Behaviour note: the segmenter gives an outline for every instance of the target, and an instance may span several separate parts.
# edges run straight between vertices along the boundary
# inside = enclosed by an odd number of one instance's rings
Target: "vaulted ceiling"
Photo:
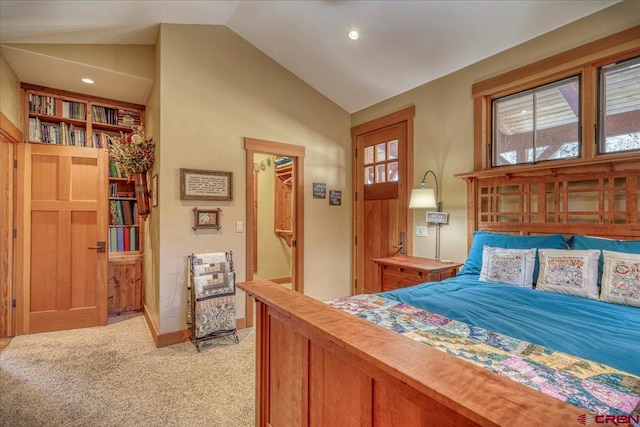
[[[347,111],[353,112],[433,80],[615,4],[619,0],[456,0],[403,1],[291,0],[280,1],[230,0],[219,1],[93,0],[58,0],[54,1],[0,0],[0,39],[3,54],[21,80],[43,85],[44,72],[25,75],[37,65],[59,75],[56,85],[61,89],[74,90],[70,85],[81,77],[83,65],[19,49],[14,43],[155,44],[160,23],[225,25]],[[97,70],[111,81],[128,77],[111,75],[108,70]],[[352,41],[347,35],[350,30],[358,30],[360,38]],[[140,103],[140,99],[121,99]]]

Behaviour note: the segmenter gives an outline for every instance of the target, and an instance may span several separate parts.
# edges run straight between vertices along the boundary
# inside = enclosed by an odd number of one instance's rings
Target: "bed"
[[[623,425],[640,423],[640,307],[634,307],[635,290],[623,295],[611,288],[612,265],[623,253],[632,271],[626,278],[632,287],[640,282],[637,255],[640,251],[640,228],[637,205],[640,165],[635,160],[505,174],[466,174],[469,202],[469,255],[458,277],[390,292],[342,298],[327,302],[317,301],[263,280],[238,285],[256,299],[257,349],[256,426],[352,425],[405,426],[518,425],[569,426],[611,421]],[[591,278],[582,290],[549,287],[558,266],[580,257],[580,274]],[[504,267],[515,254],[524,259],[519,270],[537,284],[515,286],[504,283],[504,274],[513,276],[513,268],[490,269],[487,252]],[[609,301],[599,300],[606,286]]]

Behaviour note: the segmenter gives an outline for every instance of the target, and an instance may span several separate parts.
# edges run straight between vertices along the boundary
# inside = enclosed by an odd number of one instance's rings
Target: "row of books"
[[[117,252],[138,251],[140,248],[139,235],[139,231],[138,227],[124,226],[126,227],[111,227],[109,230],[109,252]]]
[[[86,147],[87,145],[86,134],[86,130],[82,128],[78,128],[73,125],[65,122],[58,123],[49,123],[43,122],[38,118],[29,118],[29,141],[64,145],[68,145]]]
[[[109,200],[110,216],[110,225],[138,225],[138,209],[136,201],[132,200]]]
[[[79,120],[86,120],[87,108],[85,103],[63,100],[58,98],[30,93],[29,96],[29,112],[33,113],[74,119]]]
[[[114,132],[98,131],[92,131],[92,146],[98,148],[108,148],[110,145],[112,137],[119,136],[119,133]]]
[[[140,112],[106,107],[94,105],[92,107],[93,121],[97,123],[101,123],[113,125],[130,127],[134,125],[140,125]]]

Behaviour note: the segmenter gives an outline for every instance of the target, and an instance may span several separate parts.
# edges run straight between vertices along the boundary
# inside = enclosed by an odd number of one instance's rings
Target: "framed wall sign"
[[[326,184],[324,183],[315,183],[314,181],[313,186],[313,198],[319,198],[323,199],[326,198]]]
[[[191,169],[186,169],[180,168],[181,195],[181,200],[206,200],[229,201],[233,200],[232,183],[232,172]]]
[[[341,191],[335,190],[330,190],[329,193],[329,205],[338,206],[342,205],[341,204]]]
[[[196,207],[193,209],[194,215],[194,220],[193,231],[201,228],[217,229],[221,229],[220,222],[220,215],[221,209],[200,209]]]

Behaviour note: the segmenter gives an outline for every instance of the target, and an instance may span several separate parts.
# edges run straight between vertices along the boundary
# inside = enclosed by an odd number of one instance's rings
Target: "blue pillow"
[[[483,245],[508,249],[568,249],[567,239],[561,234],[526,236],[496,233],[481,231],[474,231],[472,244],[467,258],[462,268],[458,274],[480,274],[482,266]],[[534,284],[537,280],[539,267],[539,261],[537,255],[534,270]]]
[[[597,249],[604,250],[627,253],[640,254],[640,240],[630,241],[599,238],[579,235],[574,235],[569,240],[570,249]],[[598,285],[600,287],[603,270],[603,264],[604,260],[602,252],[601,252],[598,264]]]

